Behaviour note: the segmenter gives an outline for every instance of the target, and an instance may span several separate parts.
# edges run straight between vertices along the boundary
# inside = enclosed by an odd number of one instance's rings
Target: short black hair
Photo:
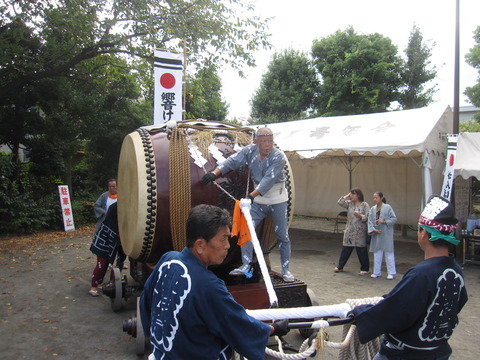
[[[231,229],[232,219],[228,211],[219,207],[212,205],[202,204],[196,206],[190,211],[186,226],[187,247],[192,247],[197,239],[202,238],[207,242],[208,242],[217,234],[220,227],[227,226]]]
[[[452,249],[452,247],[453,245],[449,242],[443,239],[437,239],[439,240],[431,241],[429,240],[429,242],[435,247],[442,247],[450,249],[448,250]],[[419,226],[419,231],[426,231],[427,233],[428,239],[432,238],[431,237],[431,233]],[[445,231],[441,231],[439,232],[445,235],[449,235],[449,232]]]

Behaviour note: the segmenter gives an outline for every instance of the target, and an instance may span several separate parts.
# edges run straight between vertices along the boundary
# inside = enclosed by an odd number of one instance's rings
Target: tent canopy
[[[460,133],[458,137],[457,146],[455,166],[455,175],[467,179],[470,177],[475,177],[480,180],[480,133]]]
[[[452,114],[451,108],[439,105],[433,105],[419,109],[360,115],[315,118],[311,119],[272,124],[268,125],[274,133],[275,141],[284,152],[293,152],[300,158],[314,158],[320,155],[325,156],[337,156],[352,155],[394,157],[417,156],[427,151],[441,153],[445,151],[445,141],[439,135],[448,133],[451,127],[441,118],[451,118]]]

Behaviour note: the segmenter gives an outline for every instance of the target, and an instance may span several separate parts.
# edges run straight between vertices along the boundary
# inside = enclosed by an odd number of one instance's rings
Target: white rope
[[[307,348],[308,344],[308,339],[303,342],[298,353],[294,354],[288,354],[284,353],[279,341],[279,351],[276,351],[269,348],[265,348],[265,353],[270,356],[280,359],[291,360],[302,360],[307,358],[311,356],[316,350],[316,340],[314,340],[309,348]]]
[[[253,247],[255,252],[266,287],[270,302],[270,305],[275,307],[278,306],[278,299],[272,283],[271,277],[270,277],[259,241],[257,237],[255,229],[252,218],[250,212],[251,203],[250,199],[240,199],[240,206],[241,210],[244,215],[247,222],[252,240]],[[264,320],[275,320],[271,318],[269,318]]]
[[[286,354],[284,353],[280,343],[279,344],[279,351],[276,351],[269,348],[265,348],[265,353],[270,356],[280,359],[291,360],[300,360],[305,359],[309,357],[316,351],[320,348],[319,344],[319,340],[318,335],[311,343],[310,347],[308,347],[308,338],[303,342],[297,354]],[[323,344],[328,347],[336,349],[340,349],[348,347],[351,341],[355,334],[356,328],[355,326],[351,326],[345,339],[341,343],[337,343],[329,341],[324,341]],[[327,326],[328,328],[328,323],[329,322],[325,321]]]
[[[352,309],[359,305],[363,305],[368,304],[374,305],[378,303],[379,301],[383,300],[383,297],[369,297],[371,298],[353,299],[347,299],[346,302],[347,303],[351,306]]]

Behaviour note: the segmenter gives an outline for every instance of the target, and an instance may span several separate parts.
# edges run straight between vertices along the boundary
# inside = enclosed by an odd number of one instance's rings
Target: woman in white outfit
[[[368,233],[371,237],[370,252],[374,252],[374,268],[371,278],[377,278],[381,276],[381,271],[383,256],[385,253],[385,260],[387,268],[387,279],[390,280],[394,279],[396,272],[394,253],[394,224],[396,223],[397,219],[392,207],[386,203],[386,199],[381,192],[375,192],[373,195],[373,201],[375,205],[370,209],[368,219]]]

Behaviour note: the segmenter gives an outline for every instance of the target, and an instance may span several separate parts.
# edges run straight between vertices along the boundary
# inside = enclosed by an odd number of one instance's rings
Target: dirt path
[[[105,297],[93,298],[88,295],[89,282],[95,259],[89,250],[92,228],[86,231],[67,234],[53,234],[26,242],[0,239],[0,342],[0,358],[4,360],[17,359],[129,359],[145,359],[146,357],[137,357],[135,340],[122,331],[122,324],[135,310],[135,299],[131,298],[121,311],[115,313],[111,310],[110,299]],[[292,270],[295,276],[305,282],[314,292],[321,305],[338,303],[350,298],[359,298],[382,295],[390,290],[408,268],[421,260],[421,253],[415,241],[410,239],[399,239],[396,243],[396,255],[399,276],[393,281],[358,276],[358,260],[353,254],[343,273],[335,274],[332,270],[337,261],[341,245],[341,235],[334,234],[312,219],[295,220],[291,228],[292,247]],[[477,335],[480,310],[480,267],[471,265],[464,271],[470,299],[460,317],[460,324],[451,341],[454,352],[452,359],[476,360],[480,351]],[[295,330],[286,337],[288,341],[297,346],[303,340]],[[274,270],[279,270],[279,254],[275,249],[270,256]],[[323,359],[336,359],[337,351],[328,351]],[[331,335],[334,339],[336,335],[333,330]]]

